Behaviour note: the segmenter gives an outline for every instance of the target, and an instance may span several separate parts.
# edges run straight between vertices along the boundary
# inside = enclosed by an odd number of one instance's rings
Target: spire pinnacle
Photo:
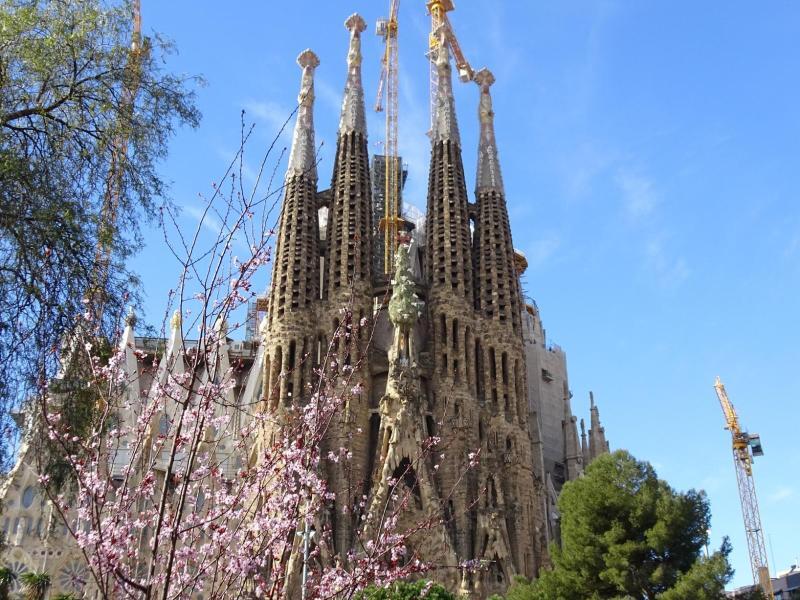
[[[350,44],[347,58],[348,70],[339,128],[339,134],[354,132],[366,133],[366,126],[364,96],[361,77],[361,65],[362,61],[361,46],[361,34],[366,28],[366,22],[359,14],[355,13],[346,20],[344,25],[350,33]]]
[[[458,129],[452,85],[452,72],[449,49],[447,43],[443,40],[439,45],[439,49],[436,58],[436,65],[438,73],[438,85],[436,99],[436,113],[430,139],[435,143],[445,141],[450,141],[460,146],[460,137]]]
[[[297,119],[294,131],[291,150],[287,172],[287,177],[295,175],[302,176],[314,181],[317,179],[316,154],[313,118],[314,90],[314,71],[320,63],[319,58],[308,48],[298,56],[297,62],[303,71],[300,92],[298,98],[299,105]]]
[[[478,191],[488,190],[503,191],[503,182],[498,157],[494,126],[494,114],[490,88],[496,81],[492,72],[488,68],[483,68],[475,74],[475,81],[480,88],[479,114],[480,126],[480,135],[478,153],[478,167],[476,181],[476,187]]]
[[[180,310],[176,309],[173,313],[170,322],[170,327],[173,332],[181,329],[182,316]]]

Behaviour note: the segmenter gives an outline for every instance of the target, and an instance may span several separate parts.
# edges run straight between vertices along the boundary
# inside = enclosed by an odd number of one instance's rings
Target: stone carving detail
[[[438,73],[438,87],[436,101],[436,113],[431,134],[431,140],[433,144],[443,141],[449,141],[460,146],[460,138],[457,121],[452,86],[452,68],[450,62],[450,55],[447,43],[440,43],[436,61],[436,65]]]
[[[491,71],[485,68],[477,72],[475,76],[475,81],[480,88],[479,116],[480,124],[480,135],[477,178],[476,179],[476,190],[481,191],[486,189],[503,190],[503,182],[497,152],[494,125],[494,115],[490,87],[495,83],[495,78]]]
[[[366,134],[366,123],[364,105],[364,94],[361,77],[361,65],[362,61],[361,46],[361,34],[366,28],[366,23],[360,15],[354,13],[345,21],[345,26],[351,34],[349,51],[347,56],[348,70],[348,76],[345,89],[339,128],[340,134],[356,131]]]
[[[313,119],[314,89],[314,72],[320,63],[319,59],[313,51],[307,49],[298,56],[297,62],[303,71],[301,83],[301,88],[298,98],[299,108],[293,138],[287,173],[287,179],[293,175],[303,176],[312,181],[317,181],[316,154]]]

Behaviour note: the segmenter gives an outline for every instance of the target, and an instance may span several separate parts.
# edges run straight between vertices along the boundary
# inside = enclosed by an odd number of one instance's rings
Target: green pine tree
[[[562,537],[561,546],[552,548],[553,569],[542,573],[539,579],[532,583],[518,581],[509,592],[507,600],[724,600],[724,587],[733,574],[727,558],[731,547],[726,540],[720,549],[708,558],[703,555],[710,519],[709,503],[704,493],[691,490],[685,493],[676,492],[664,480],[659,480],[651,464],[637,460],[624,450],[598,458],[588,467],[584,477],[566,484],[559,499]]]

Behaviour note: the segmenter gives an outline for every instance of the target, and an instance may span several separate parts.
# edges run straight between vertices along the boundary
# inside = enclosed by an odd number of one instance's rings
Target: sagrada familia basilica
[[[548,560],[548,545],[559,538],[558,494],[565,482],[579,478],[588,463],[609,449],[596,404],[591,400],[589,429],[573,415],[564,350],[548,343],[537,305],[523,297],[520,279],[528,264],[513,244],[495,130],[491,90],[495,78],[487,68],[475,74],[477,116],[466,121],[480,130],[474,194],[467,192],[449,54],[445,47],[436,58],[439,86],[432,129],[427,204],[424,222],[408,228],[397,250],[393,275],[384,275],[378,206],[388,165],[381,156],[369,157],[359,38],[367,25],[355,14],[345,22],[350,35],[346,77],[330,188],[319,185],[314,124],[314,74],[320,60],[309,49],[300,54],[301,86],[265,316],[252,339],[225,342],[223,359],[244,364],[235,393],[241,403],[263,402],[269,411],[304,402],[315,361],[301,359],[329,346],[347,305],[354,321],[369,323],[370,337],[341,351],[340,363],[357,365],[352,379],[364,392],[347,401],[347,414],[331,435],[344,435],[353,456],[347,478],[333,464],[326,476],[337,498],[328,519],[334,550],[343,555],[353,546],[357,522],[346,508],[354,492],[379,505],[399,479],[413,492],[408,520],[440,511],[442,526],[426,534],[414,551],[439,565],[481,561],[488,567],[468,576],[455,570],[440,577],[452,590],[477,599],[504,592],[516,574],[532,578]],[[0,489],[4,508],[2,526],[8,545],[5,562],[18,571],[48,568],[56,591],[80,593],[88,578],[79,554],[57,527],[48,545],[41,544],[45,505],[38,489],[34,462],[23,444],[19,461]],[[165,345],[165,357],[181,350],[180,320],[175,321],[170,341],[137,337],[131,322],[120,343],[131,351],[131,369]],[[440,437],[445,456],[435,470],[425,463],[409,468],[431,436]],[[142,377],[138,384],[145,394],[150,381]],[[476,452],[481,459],[471,467]]]

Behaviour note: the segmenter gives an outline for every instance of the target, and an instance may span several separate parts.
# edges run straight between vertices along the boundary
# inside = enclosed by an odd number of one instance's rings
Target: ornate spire
[[[350,32],[350,45],[347,58],[348,68],[348,74],[345,89],[339,128],[339,134],[358,132],[366,134],[366,126],[364,96],[361,77],[361,65],[362,61],[361,46],[361,34],[366,28],[366,23],[360,15],[354,13],[345,22],[345,26]]]
[[[298,98],[299,108],[293,138],[287,173],[287,177],[296,175],[303,176],[312,181],[317,181],[316,154],[313,118],[314,86],[313,78],[315,69],[320,63],[318,57],[308,48],[298,56],[297,63],[303,70],[300,92]]]
[[[592,460],[609,451],[608,443],[605,437],[605,431],[601,424],[598,407],[596,406],[592,392],[590,392],[590,419],[589,442],[589,449]]]
[[[431,139],[433,143],[445,141],[450,141],[460,146],[460,138],[456,115],[452,84],[452,72],[449,49],[447,43],[441,41],[437,55],[436,62],[438,74],[438,84],[436,104],[436,113],[431,134]]]
[[[495,82],[495,78],[490,70],[483,68],[475,74],[475,81],[480,88],[479,116],[480,122],[480,136],[478,152],[478,166],[476,182],[477,191],[488,190],[503,191],[503,182],[498,157],[494,126],[494,114],[490,89],[491,85]]]

